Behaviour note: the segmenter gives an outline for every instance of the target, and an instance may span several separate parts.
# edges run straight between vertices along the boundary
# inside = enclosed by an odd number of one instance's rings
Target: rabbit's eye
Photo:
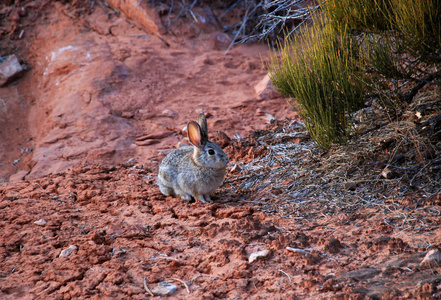
[[[211,149],[209,150],[208,151],[209,155],[214,155],[215,153],[215,151]]]

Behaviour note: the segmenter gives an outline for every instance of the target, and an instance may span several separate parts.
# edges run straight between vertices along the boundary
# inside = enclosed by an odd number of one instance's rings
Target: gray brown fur
[[[207,122],[205,116],[201,113],[197,122],[189,122],[187,126],[190,141],[194,146],[185,146],[175,150],[168,154],[162,161],[159,167],[158,178],[158,185],[162,193],[166,196],[178,196],[189,201],[192,197],[205,203],[211,201],[210,194],[222,184],[225,174],[228,157],[218,144],[208,141]]]

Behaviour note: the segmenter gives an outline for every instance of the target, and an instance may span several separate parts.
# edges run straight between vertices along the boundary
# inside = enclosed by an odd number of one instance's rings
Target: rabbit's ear
[[[205,115],[202,113],[199,114],[198,122],[202,130],[205,134],[207,136],[208,136],[207,121]]]
[[[208,141],[208,136],[207,121],[205,116],[202,112],[201,114],[199,114],[198,122],[200,126],[201,130],[201,135],[203,144],[205,145]]]
[[[188,136],[190,141],[195,147],[200,148],[204,148],[207,141],[206,140],[203,133],[201,128],[197,122],[192,121],[187,124]]]

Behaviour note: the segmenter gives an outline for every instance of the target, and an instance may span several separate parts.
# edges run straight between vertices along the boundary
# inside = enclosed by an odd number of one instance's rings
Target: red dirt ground
[[[182,299],[438,299],[441,295],[440,262],[419,265],[427,252],[440,246],[441,231],[439,196],[431,202],[419,203],[420,214],[398,219],[419,202],[413,198],[392,212],[384,206],[330,214],[299,202],[294,204],[303,217],[288,217],[265,211],[255,197],[216,193],[213,205],[161,196],[156,184],[157,166],[166,153],[185,140],[181,132],[186,123],[202,112],[211,115],[208,122],[210,136],[221,130],[232,139],[266,127],[272,115],[277,119],[296,118],[295,114],[284,99],[273,95],[262,98],[256,94],[255,87],[266,75],[262,62],[268,51],[263,45],[239,45],[224,55],[229,42],[214,24],[200,24],[188,19],[168,34],[161,30],[163,41],[137,23],[101,5],[87,11],[59,2],[42,5],[45,1],[23,1],[23,8],[0,7],[10,24],[3,28],[2,55],[15,53],[30,69],[15,82],[0,88],[0,227],[0,299],[57,299],[88,298],[143,299],[149,297],[143,282],[154,292],[160,282],[174,283],[178,289],[169,298]],[[242,162],[251,150],[226,147],[232,165]],[[262,250],[270,250],[269,255],[249,263],[250,254]],[[72,245],[77,247],[68,257],[60,257],[60,252]],[[43,218],[45,224],[35,224]]]

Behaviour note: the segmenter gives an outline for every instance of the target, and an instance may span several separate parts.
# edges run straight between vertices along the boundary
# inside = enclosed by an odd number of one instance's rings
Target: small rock
[[[197,114],[201,114],[201,113],[205,115],[206,115],[207,111],[206,113],[206,109],[198,108],[196,108],[195,111]],[[201,104],[201,106],[205,104],[203,103],[199,103],[200,106]]]
[[[60,257],[67,257],[71,255],[73,251],[77,250],[78,248],[74,245],[72,245],[67,248],[61,251],[61,252],[59,256]]]
[[[435,266],[440,264],[441,262],[441,254],[438,249],[433,249],[428,252],[420,264],[420,266]]]
[[[125,163],[125,164],[132,165],[136,164],[136,162],[137,162],[135,158],[129,158]]]
[[[155,144],[160,143],[160,140],[154,139],[150,139],[142,141],[137,141],[134,143],[138,146],[146,146]]]
[[[171,283],[165,282],[160,282],[157,287],[151,289],[152,293],[155,295],[163,295],[163,296],[167,295],[171,295],[177,290],[177,286]]]
[[[271,123],[277,118],[273,115],[268,113],[265,113],[265,116],[267,120],[267,123]]]
[[[253,263],[255,261],[260,258],[265,258],[269,256],[271,252],[270,250],[266,249],[267,250],[263,250],[256,252],[252,253],[249,257],[249,263]]]
[[[222,149],[226,147],[231,144],[231,139],[225,133],[221,131],[217,131],[216,134],[215,141]]]
[[[164,132],[151,133],[153,134],[146,135],[136,138],[136,141],[142,141],[150,139],[162,139],[172,135],[174,133],[170,131],[162,131]]]
[[[187,137],[188,136],[188,132],[187,125],[185,125],[181,131],[184,137]]]
[[[226,50],[230,45],[232,41],[230,37],[226,34],[221,32],[215,32],[210,35],[210,42],[213,49],[218,50]]]
[[[174,111],[167,109],[161,112],[161,116],[172,118],[175,118],[177,115]]]
[[[34,224],[41,226],[43,226],[47,223],[44,219],[40,219],[40,220],[34,222]]]
[[[286,246],[286,250],[296,253],[297,253],[301,254],[306,255],[311,253],[311,250],[309,249],[303,249],[293,248],[288,246],[287,248]]]
[[[323,287],[319,290],[324,292],[329,291],[333,291],[335,292],[341,290],[343,286],[337,282],[336,282],[334,278],[329,278],[324,282]]]
[[[207,56],[204,60],[203,63],[207,65],[213,65],[216,63],[211,58]]]
[[[262,100],[266,100],[271,99],[282,97],[282,95],[276,91],[275,87],[274,87],[271,82],[268,73],[254,88],[258,98]]]
[[[196,113],[201,114],[201,113],[205,115],[203,116],[207,117],[205,118],[208,119],[213,116],[213,114],[209,112],[208,113],[205,109],[197,108],[195,111]],[[204,105],[204,103],[199,103],[199,105]]]
[[[155,114],[143,109],[141,109],[138,111],[139,115],[139,119],[141,120],[145,120],[153,118],[155,115]]]
[[[18,76],[23,73],[24,70],[19,62],[17,57],[14,55],[12,55],[8,57],[8,58],[5,62],[1,63],[0,64],[0,86],[2,86],[6,84],[11,81]]]
[[[265,114],[259,107],[256,111],[256,116],[261,116],[265,115]]]
[[[129,119],[134,117],[134,113],[132,112],[125,111],[127,112],[122,112],[122,113],[121,117],[126,118],[128,118]]]

